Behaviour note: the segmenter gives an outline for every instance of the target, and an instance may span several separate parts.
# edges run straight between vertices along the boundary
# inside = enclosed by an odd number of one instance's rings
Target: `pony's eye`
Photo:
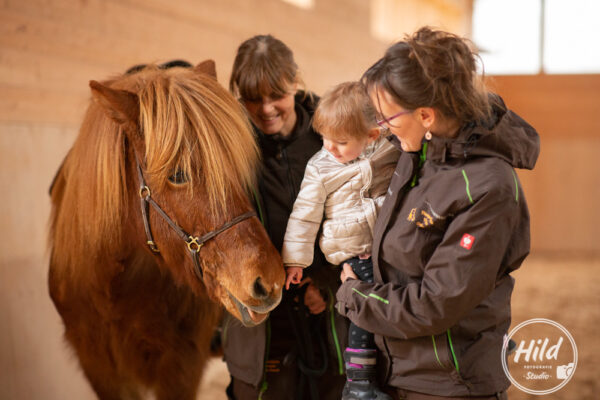
[[[188,182],[188,178],[184,171],[177,169],[172,175],[168,177],[168,179],[171,183],[178,184],[183,184]]]

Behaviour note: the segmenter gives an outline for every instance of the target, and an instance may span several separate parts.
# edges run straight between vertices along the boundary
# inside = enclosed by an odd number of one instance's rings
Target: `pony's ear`
[[[139,120],[139,101],[136,94],[123,90],[113,89],[103,85],[97,81],[91,80],[89,84],[91,88],[93,97],[104,109],[110,118],[120,124],[133,123],[137,125]]]
[[[196,66],[194,68],[195,71],[201,73],[207,74],[211,76],[216,79],[217,79],[216,69],[216,65],[214,61],[209,59],[200,63]]]

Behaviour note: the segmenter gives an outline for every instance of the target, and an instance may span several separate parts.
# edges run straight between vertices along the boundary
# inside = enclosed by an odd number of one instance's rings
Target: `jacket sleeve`
[[[306,267],[312,264],[315,242],[323,218],[326,196],[326,192],[318,170],[315,165],[309,162],[306,169],[299,193],[294,203],[293,210],[288,221],[282,249],[282,257],[284,266],[295,266]]]
[[[520,215],[514,194],[505,189],[488,191],[455,217],[448,226],[443,237],[425,266],[421,281],[413,281],[405,285],[368,283],[357,280],[346,280],[337,292],[338,310],[357,325],[376,334],[402,339],[439,334],[454,325],[467,313],[471,311],[493,292],[497,277],[502,273],[501,268],[518,219]],[[474,238],[469,249],[460,245],[466,233]],[[529,241],[529,235],[519,239]]]

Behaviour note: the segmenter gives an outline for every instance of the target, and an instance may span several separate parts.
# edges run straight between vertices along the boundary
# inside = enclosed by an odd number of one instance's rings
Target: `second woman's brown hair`
[[[257,35],[245,41],[239,46],[234,62],[229,84],[230,90],[234,95],[250,101],[258,100],[264,95],[271,95],[280,97],[288,93],[292,84],[301,82],[298,75],[298,67],[294,59],[293,52],[281,41],[270,35]]]

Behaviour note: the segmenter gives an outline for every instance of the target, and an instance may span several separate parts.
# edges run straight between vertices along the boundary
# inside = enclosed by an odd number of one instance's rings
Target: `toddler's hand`
[[[287,267],[286,270],[287,277],[286,278],[286,285],[285,283],[286,290],[289,290],[289,287],[290,283],[297,284],[301,283],[303,272],[303,268],[299,267]]]

